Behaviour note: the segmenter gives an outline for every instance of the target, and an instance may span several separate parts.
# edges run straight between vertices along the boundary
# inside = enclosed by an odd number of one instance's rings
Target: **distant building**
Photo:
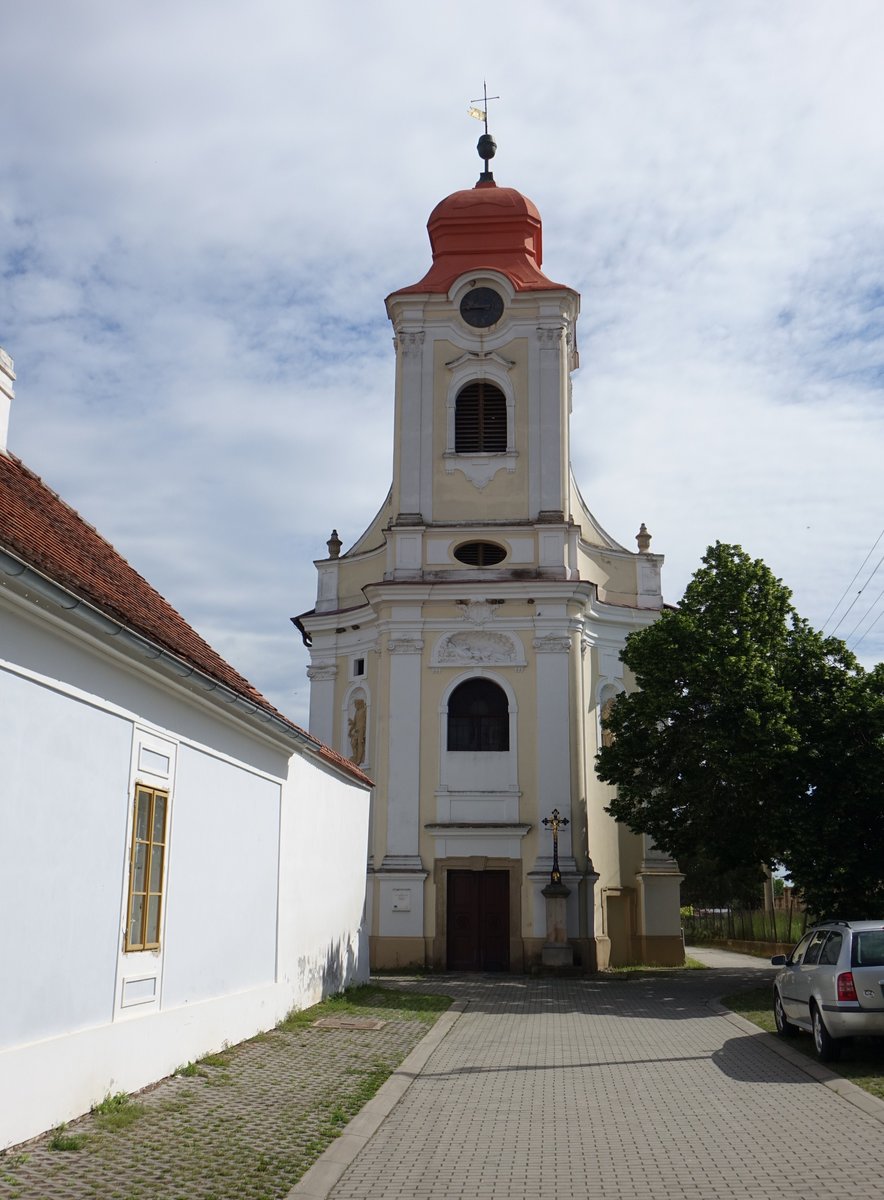
[[[538,960],[547,930],[542,890],[550,879],[552,845],[542,819],[556,809],[569,821],[559,845],[568,898],[568,935],[578,960],[588,969],[613,963],[682,961],[677,864],[604,814],[610,791],[594,775],[600,715],[608,701],[630,684],[618,657],[628,632],[650,625],[661,610],[660,567],[643,525],[635,553],[613,540],[586,507],[570,469],[571,372],[578,366],[576,335],[579,295],[541,273],[541,219],[535,205],[513,188],[496,186],[487,165],[477,185],[443,199],[428,219],[433,263],[421,281],[393,292],[386,301],[396,348],[394,460],[392,489],[369,527],[345,553],[333,532],[327,558],[318,560],[317,604],[296,619],[311,649],[310,731],[365,768],[374,780],[369,884],[372,962],[379,967],[428,963],[441,968],[520,970]],[[629,488],[629,456],[622,446],[609,447],[623,462],[623,487]]]
[[[0,1149],[83,1112],[107,1094],[141,1088],[204,1053],[272,1026],[287,1012],[367,975],[368,961],[362,942],[369,781],[363,773],[287,719],[217,654],[99,534],[6,449],[13,362],[0,350],[0,912]],[[317,827],[336,844],[333,887],[317,851]]]

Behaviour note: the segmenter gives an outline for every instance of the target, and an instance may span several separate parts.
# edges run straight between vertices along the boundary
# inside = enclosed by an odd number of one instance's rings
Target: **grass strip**
[[[332,997],[311,1008],[291,1011],[275,1028],[282,1032],[292,1032],[306,1028],[322,1017],[350,1015],[382,1019],[417,1020],[431,1026],[441,1013],[447,1010],[452,1002],[450,997],[432,994],[421,994],[369,984],[353,988]]]
[[[661,973],[678,974],[686,970],[690,971],[699,970],[709,970],[708,966],[687,955],[683,965],[679,966],[648,964],[636,964],[621,966],[611,966],[606,969],[605,974],[622,975],[641,973]]]

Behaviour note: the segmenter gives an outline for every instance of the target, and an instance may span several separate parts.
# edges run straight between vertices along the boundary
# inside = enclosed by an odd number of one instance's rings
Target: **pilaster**
[[[556,630],[544,632],[534,638],[536,681],[537,807],[539,818],[556,808],[571,822],[560,834],[559,851],[562,859],[573,861],[571,830],[573,826],[570,737],[571,716],[570,693],[570,656],[573,638],[567,632]]]
[[[540,472],[537,517],[562,520],[566,505],[568,445],[564,397],[568,376],[565,355],[565,326],[560,324],[537,327],[538,387],[536,402],[539,410],[538,432],[539,437],[535,452],[539,458]]]
[[[307,669],[307,676],[310,682],[309,730],[312,734],[328,745],[334,745],[334,723],[335,691],[338,668],[331,652],[325,652],[315,647],[311,664]]]
[[[388,715],[389,728],[387,798],[387,838],[382,870],[421,869],[419,851],[420,807],[421,684],[423,640],[408,632],[390,636],[386,647],[390,657]]]
[[[425,470],[423,445],[427,405],[424,394],[424,350],[425,334],[423,330],[398,332],[395,339],[398,355],[400,407],[398,426],[398,497],[394,496],[394,512],[416,515],[422,514],[423,497],[422,476]],[[431,514],[426,513],[423,518],[428,520]]]

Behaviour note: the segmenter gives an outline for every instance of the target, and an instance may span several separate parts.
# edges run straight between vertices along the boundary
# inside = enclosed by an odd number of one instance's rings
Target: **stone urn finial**
[[[341,540],[336,529],[333,529],[330,537],[327,542],[329,554],[329,558],[333,559],[337,559],[340,555],[342,544]]]
[[[638,533],[636,539],[640,553],[646,553],[650,550],[651,539],[652,535],[648,531],[645,523],[642,522]]]

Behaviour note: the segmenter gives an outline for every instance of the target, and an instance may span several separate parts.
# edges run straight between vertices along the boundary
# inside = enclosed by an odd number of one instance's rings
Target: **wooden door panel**
[[[509,873],[504,871],[488,871],[481,873],[482,880],[480,948],[481,970],[507,970],[509,966]]]
[[[478,896],[477,873],[468,871],[448,871],[448,968],[456,970],[478,970],[479,953],[477,912],[478,908]]]
[[[505,871],[480,871],[454,870],[447,873],[448,916],[447,921],[447,965],[449,969],[469,971],[486,970],[507,970],[509,966],[509,874]]]

